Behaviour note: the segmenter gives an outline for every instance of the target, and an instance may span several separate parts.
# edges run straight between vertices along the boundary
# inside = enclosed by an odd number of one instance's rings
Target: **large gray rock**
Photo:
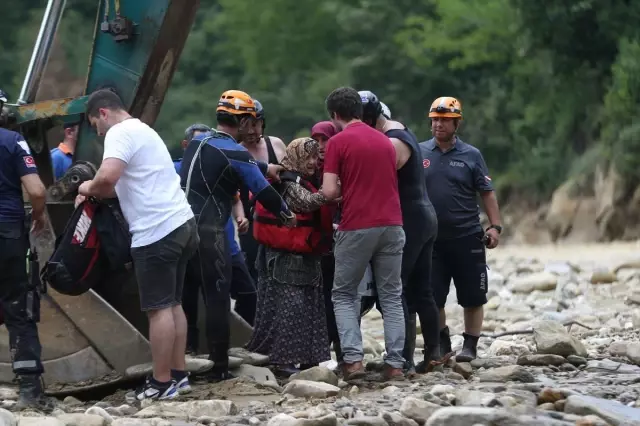
[[[230,348],[228,351],[228,355],[236,358],[241,359],[244,364],[259,366],[267,365],[269,362],[269,356],[252,352],[240,347]]]
[[[567,362],[565,358],[561,356],[552,354],[533,354],[529,355],[523,355],[519,357],[516,364],[526,366],[545,366],[550,365],[559,366]]]
[[[17,420],[13,414],[10,411],[3,409],[0,408],[0,425],[5,426],[16,426],[17,424]]]
[[[238,410],[233,402],[224,400],[205,400],[201,401],[179,402],[157,402],[143,409],[133,416],[137,418],[150,418],[157,417],[169,419],[184,420],[195,420],[203,416],[214,417],[219,417],[237,414]]]
[[[498,401],[495,394],[476,390],[459,389],[455,392],[456,402],[456,406],[464,406],[487,407],[493,407],[502,405]]]
[[[481,382],[500,382],[500,383],[512,381],[517,381],[527,383],[531,383],[535,381],[533,375],[523,367],[518,365],[511,365],[488,370],[479,373],[478,377]]]
[[[211,360],[192,357],[186,357],[186,370],[195,374],[205,372],[213,367],[214,363]],[[146,363],[129,367],[125,370],[124,377],[129,378],[140,378],[152,374],[153,370],[152,363]]]
[[[422,425],[430,418],[433,413],[442,408],[441,406],[430,402],[411,397],[408,397],[404,399],[400,408],[400,413],[404,416],[415,421],[419,424]]]
[[[35,417],[19,416],[17,420],[18,422],[18,426],[65,426],[64,422],[56,418],[52,417]]]
[[[527,294],[533,292],[534,290],[545,291],[555,290],[558,280],[556,275],[547,271],[543,271],[515,278],[510,285],[512,293],[523,293]]]
[[[580,340],[575,337],[570,335],[566,330],[563,325],[555,321],[543,320],[545,321],[538,321],[534,326],[534,338],[537,348],[537,352],[543,354],[553,354],[565,357],[571,355],[577,355],[583,357],[588,355],[586,349]]]
[[[580,415],[596,415],[604,419],[614,426],[623,426],[640,424],[640,409],[626,406],[617,402],[589,396],[579,395],[572,395],[567,398],[565,406],[565,412]]]
[[[331,413],[321,417],[310,419],[299,419],[287,414],[281,413],[271,418],[266,426],[337,426],[337,418],[335,414]]]
[[[336,395],[340,392],[340,388],[326,383],[303,380],[293,380],[286,385],[283,391],[283,393],[292,395],[297,397],[308,398],[325,398]]]
[[[244,364],[239,367],[230,371],[237,377],[246,377],[250,378],[260,384],[274,386],[278,386],[277,380],[274,374],[268,368],[251,365],[247,364]]]
[[[57,418],[63,422],[65,426],[104,426],[108,425],[107,421],[101,416],[97,415],[76,413],[70,414],[63,414],[57,417]]]
[[[291,380],[304,380],[327,383],[332,385],[337,386],[339,381],[337,376],[330,369],[323,367],[318,366],[302,371],[291,376]]]
[[[381,414],[382,418],[386,421],[389,426],[418,426],[417,422],[411,419],[404,417],[398,413],[394,412],[382,412]]]
[[[518,426],[522,425],[515,416],[502,409],[487,408],[479,407],[445,407],[435,412],[427,421],[426,426],[471,426],[479,424],[481,425],[502,426]]]

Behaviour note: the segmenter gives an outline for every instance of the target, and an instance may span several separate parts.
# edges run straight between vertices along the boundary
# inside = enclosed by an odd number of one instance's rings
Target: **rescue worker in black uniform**
[[[29,226],[34,234],[42,232],[45,222],[45,209],[46,189],[38,175],[38,171],[29,147],[23,136],[16,132],[2,128],[2,117],[0,117],[0,304],[9,336],[13,371],[17,376],[19,387],[19,399],[17,408],[33,407],[41,409],[51,408],[43,394],[41,352],[41,345],[36,324],[39,320],[39,295],[33,280],[29,280],[26,268],[26,260],[29,247]],[[32,208],[29,221],[25,214],[22,185],[27,192]],[[7,101],[6,93],[0,90],[0,112]]]
[[[409,373],[414,372],[424,373],[441,364],[439,345],[439,313],[434,299],[431,281],[432,252],[437,233],[437,217],[428,195],[423,175],[423,160],[418,141],[414,134],[400,122],[390,120],[383,113],[383,107],[376,95],[369,91],[360,91],[363,108],[363,121],[370,126],[376,128],[390,138],[396,151],[398,186],[403,218],[403,226],[406,237],[402,261],[403,307],[405,315],[406,337],[403,355],[406,361],[405,368]],[[414,356],[416,341],[416,312],[420,320],[425,345],[424,359],[417,368],[414,364]]]
[[[239,144],[248,132],[254,132],[256,116],[254,101],[247,93],[230,89],[222,94],[217,107],[216,116],[218,125],[215,131],[194,136],[185,150],[180,174],[181,182],[196,218],[200,240],[198,251],[187,267],[186,279],[198,281],[205,294],[207,339],[210,360],[214,361],[214,367],[205,375],[209,381],[215,382],[233,378],[228,369],[230,290],[232,267],[229,241],[225,234],[225,227],[230,216],[234,197],[242,183],[246,184],[256,200],[282,221],[285,226],[295,226],[295,217],[281,197],[265,178],[266,173],[273,178],[273,173],[267,171],[280,167],[256,162],[244,147]]]

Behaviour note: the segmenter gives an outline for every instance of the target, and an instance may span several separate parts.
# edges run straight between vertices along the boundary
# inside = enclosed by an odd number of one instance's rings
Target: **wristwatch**
[[[496,229],[499,235],[501,234],[503,229],[502,226],[498,225],[494,225],[492,224],[487,228],[485,232],[491,229]]]

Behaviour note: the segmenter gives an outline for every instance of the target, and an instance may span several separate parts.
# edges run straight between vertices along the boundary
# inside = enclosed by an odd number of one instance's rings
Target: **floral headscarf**
[[[318,144],[314,139],[307,137],[303,138],[299,138],[294,140],[287,146],[284,158],[281,163],[285,170],[302,174],[308,174],[306,167],[306,163],[312,155],[318,156]]]

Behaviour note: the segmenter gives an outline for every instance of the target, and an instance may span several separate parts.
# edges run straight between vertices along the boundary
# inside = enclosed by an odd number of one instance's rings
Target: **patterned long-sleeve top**
[[[294,182],[285,182],[282,196],[285,201],[293,212],[300,213],[306,213],[315,211],[329,202],[321,193],[313,193],[308,190],[298,183]]]

